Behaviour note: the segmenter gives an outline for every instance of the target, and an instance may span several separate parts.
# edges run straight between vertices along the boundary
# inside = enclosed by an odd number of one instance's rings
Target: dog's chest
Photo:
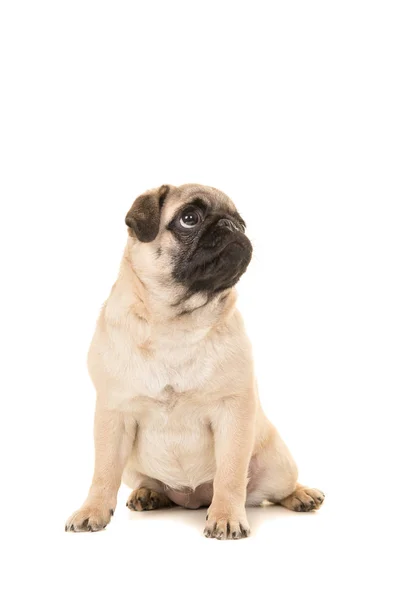
[[[195,390],[204,388],[213,375],[215,367],[215,357],[207,342],[202,340],[198,343],[187,343],[173,334],[169,340],[162,339],[155,342],[150,338],[140,345],[133,349],[129,370],[130,374],[130,383],[134,395],[145,396],[164,402],[168,402],[174,399],[176,394],[181,394]]]

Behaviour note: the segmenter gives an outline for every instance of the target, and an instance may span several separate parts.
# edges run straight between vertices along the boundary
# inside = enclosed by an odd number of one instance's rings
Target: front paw
[[[214,511],[211,505],[207,515],[207,521],[204,533],[205,537],[214,538],[221,540],[226,539],[239,539],[248,537],[250,534],[250,529],[245,512],[237,513],[229,511],[222,513],[215,510]]]
[[[102,530],[106,527],[114,513],[113,509],[107,506],[92,504],[88,504],[82,506],[79,510],[72,514],[70,518],[67,521],[65,527],[65,531],[82,532],[93,532]]]

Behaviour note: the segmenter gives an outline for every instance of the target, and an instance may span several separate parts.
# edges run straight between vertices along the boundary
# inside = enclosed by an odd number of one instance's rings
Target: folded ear
[[[159,231],[161,210],[164,202],[169,192],[169,186],[164,185],[159,188],[148,192],[138,197],[127,214],[125,220],[126,225],[130,228],[130,234],[136,236],[140,242],[150,242],[155,239]]]

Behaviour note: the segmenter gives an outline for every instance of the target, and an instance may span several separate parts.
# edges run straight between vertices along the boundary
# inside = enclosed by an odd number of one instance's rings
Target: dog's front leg
[[[71,515],[65,526],[65,531],[97,531],[105,528],[114,513],[117,499],[117,494],[121,483],[122,473],[131,452],[136,430],[136,423],[124,413],[116,410],[107,410],[98,404],[96,408],[94,433],[95,445],[95,468],[92,483],[86,500],[80,509]]]
[[[248,477],[248,470],[254,444],[255,420],[255,412],[253,398],[251,394],[249,400],[226,399],[221,409],[217,411],[211,421],[215,447],[216,473],[214,480],[214,486],[213,499],[208,511],[206,527],[204,531],[204,536],[220,539],[238,539],[249,536],[250,530],[246,515],[245,507]]]

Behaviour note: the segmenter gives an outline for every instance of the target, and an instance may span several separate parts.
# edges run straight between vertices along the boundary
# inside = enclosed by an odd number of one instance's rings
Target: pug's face
[[[252,246],[245,233],[245,224],[232,202],[225,194],[211,187],[188,184],[179,187],[165,186],[142,195],[134,203],[127,215],[126,220],[132,240],[132,259],[140,277],[148,285],[156,281],[180,291],[187,298],[196,293],[203,293],[210,297],[235,286],[249,265],[252,254]]]

